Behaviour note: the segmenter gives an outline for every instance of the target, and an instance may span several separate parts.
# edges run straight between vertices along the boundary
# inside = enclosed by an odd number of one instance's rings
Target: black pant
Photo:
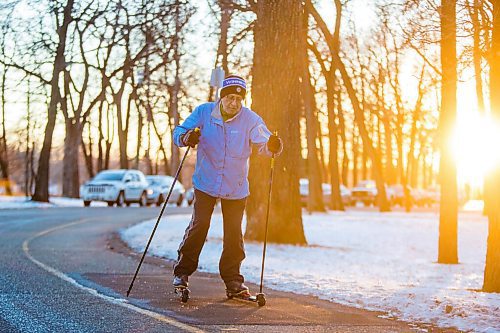
[[[213,197],[201,191],[195,189],[195,194],[194,209],[191,221],[185,232],[184,238],[179,247],[178,252],[178,260],[174,268],[174,275],[178,276],[183,275],[190,275],[197,269],[199,256],[206,239],[212,215],[216,201],[216,197]],[[223,251],[219,263],[219,268],[220,274],[224,282],[235,281],[244,282],[244,278],[240,273],[240,267],[245,256],[243,238],[241,228],[242,219],[246,204],[246,198],[235,200],[221,199],[223,219]]]

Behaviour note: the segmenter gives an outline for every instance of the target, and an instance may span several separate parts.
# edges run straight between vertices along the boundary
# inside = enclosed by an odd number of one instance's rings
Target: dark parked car
[[[147,199],[149,204],[153,203],[159,206],[165,201],[167,197],[174,179],[174,177],[162,175],[149,175],[145,177],[147,179],[149,189]],[[177,181],[175,184],[170,197],[168,203],[174,203],[178,205],[176,206],[181,206],[184,196],[184,188],[181,183]]]
[[[306,206],[308,198],[309,192],[309,181],[305,178],[301,178],[299,181],[301,200],[302,206]],[[331,184],[326,183],[322,183],[323,201],[326,206],[331,206],[331,195],[332,191],[331,188]],[[340,189],[342,200],[345,206],[351,205],[351,192],[348,188],[341,184]]]
[[[362,202],[366,206],[375,205],[377,202],[378,191],[376,186],[376,182],[373,180],[363,180],[358,183],[351,191],[352,195],[352,201],[354,205],[357,202]],[[395,199],[395,192],[390,188],[386,186],[386,196],[388,201],[392,205]]]

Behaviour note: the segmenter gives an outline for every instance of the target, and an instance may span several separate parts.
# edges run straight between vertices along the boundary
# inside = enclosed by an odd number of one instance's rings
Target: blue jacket
[[[201,132],[200,140],[197,151],[197,160],[193,178],[193,184],[196,189],[215,197],[226,199],[239,199],[247,197],[249,193],[248,175],[249,159],[253,144],[261,154],[272,155],[268,150],[266,144],[271,134],[260,116],[243,106],[238,114],[225,122],[223,121],[218,103],[213,103],[200,104],[183,123],[175,128],[173,134],[174,143],[179,147],[183,147],[181,136],[191,129],[199,127]]]

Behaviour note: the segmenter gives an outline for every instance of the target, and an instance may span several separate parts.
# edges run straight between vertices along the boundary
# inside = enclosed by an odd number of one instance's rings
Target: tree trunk
[[[324,212],[325,210],[322,191],[322,178],[321,171],[318,159],[318,153],[316,145],[317,131],[316,125],[317,121],[314,113],[315,107],[314,97],[309,77],[308,66],[306,65],[303,69],[308,72],[304,75],[302,82],[303,88],[303,101],[305,109],[306,119],[307,154],[307,165],[309,184],[309,193],[307,203],[307,210],[310,212],[317,211]]]
[[[309,182],[308,184],[309,190],[307,201],[307,210],[310,212],[317,211],[322,212],[326,211],[324,206],[322,188],[322,181],[321,170],[319,164],[316,143],[317,134],[318,132],[316,127],[317,123],[317,119],[315,114],[316,108],[316,103],[314,93],[314,88],[312,87],[309,70],[309,61],[307,51],[306,43],[308,27],[308,16],[303,14],[301,53],[302,51],[302,88],[301,93],[306,121],[307,158],[307,171]]]
[[[412,121],[410,135],[410,142],[409,149],[407,157],[407,164],[406,173],[403,179],[404,193],[404,205],[407,212],[411,211],[412,203],[411,194],[408,188],[408,182],[411,186],[415,186],[414,178],[414,174],[416,171],[416,163],[414,153],[415,147],[417,140],[417,125],[420,120],[422,102],[424,95],[423,89],[422,87],[424,78],[425,70],[425,64],[422,69],[419,81],[417,99],[413,112],[412,117]]]
[[[179,51],[177,46],[174,51],[174,61],[176,66],[174,83],[171,89],[169,89],[170,95],[170,102],[169,115],[171,119],[172,127],[171,125],[172,130],[179,125],[180,120],[179,113],[179,94],[181,89],[180,68],[180,56]],[[171,175],[175,175],[180,163],[180,154],[179,148],[174,143],[171,139],[171,150],[170,173]],[[227,65],[227,59],[226,61],[226,67]],[[166,159],[164,163],[167,163]]]
[[[72,118],[66,120],[66,134],[64,142],[63,172],[62,196],[74,198],[79,198],[79,148],[82,137],[82,133],[80,123],[76,120]]]
[[[481,66],[482,60],[482,52],[480,47],[481,41],[480,35],[481,31],[481,25],[479,19],[479,13],[482,6],[482,0],[474,0],[473,5],[471,9],[471,15],[473,34],[473,60],[476,86],[476,91],[478,111],[481,113],[484,113],[484,99],[482,77],[482,70]]]
[[[31,96],[30,85],[30,81],[28,78],[27,97],[26,109],[27,111],[26,138],[25,162],[24,184],[25,196],[27,197],[31,196],[31,189],[30,185],[31,179],[31,174],[32,162],[30,158],[31,156],[30,145],[31,137],[30,139],[31,123]]]
[[[329,92],[327,97],[328,113],[328,123],[330,143],[329,154],[329,165],[331,176],[331,200],[330,205],[332,210],[344,211],[344,203],[343,205],[340,189],[340,175],[338,161],[338,129],[336,121],[335,106],[335,98],[340,95],[335,92],[336,88],[334,87],[329,87],[327,82],[327,91]],[[331,76],[330,84],[336,85],[335,78]],[[341,102],[339,98],[337,101],[337,106],[338,108]]]
[[[110,155],[111,147],[113,142],[114,134],[114,125],[113,127],[114,121],[109,117],[113,115],[112,114],[109,104],[107,109],[106,116],[106,121],[107,135],[105,141],[104,163],[103,166],[104,169],[109,169]]]
[[[2,117],[2,135],[0,139],[0,168],[2,172],[2,176],[0,180],[5,184],[6,194],[8,195],[12,195],[11,185],[9,179],[9,163],[8,152],[6,127],[5,114],[6,96],[5,92],[6,84],[7,68],[5,66],[2,74],[1,85],[2,101],[1,99]]]
[[[440,142],[441,146],[440,171],[441,191],[439,237],[438,262],[446,264],[458,264],[457,228],[458,210],[457,193],[456,167],[454,163],[450,141],[456,117],[457,62],[456,55],[456,1],[450,0],[442,0],[441,5],[441,53],[442,75],[440,127]]]
[[[380,118],[381,118],[384,130],[384,143],[386,154],[385,173],[388,184],[395,184],[396,180],[394,175],[393,156],[392,133],[391,121],[393,115],[391,109],[385,106],[385,87],[384,89],[385,80],[383,77],[384,73],[380,67],[379,72],[379,87],[378,106],[381,113]]]
[[[357,126],[354,126],[353,129],[352,141],[353,159],[353,186],[357,185],[359,181],[358,169],[359,145],[358,146],[359,138],[358,134],[356,131]]]
[[[98,142],[97,147],[98,147],[97,168],[97,172],[99,172],[104,169],[103,168],[104,163],[103,162],[103,147],[102,147],[104,139],[103,120],[103,108],[104,102],[105,101],[101,100],[98,110]]]
[[[330,176],[329,172],[327,168],[327,165],[325,157],[325,150],[324,143],[323,139],[325,135],[323,134],[319,115],[318,111],[315,116],[315,127],[317,131],[318,145],[319,162],[319,166],[321,173],[321,182],[324,183],[329,182]]]
[[[328,115],[329,147],[329,164],[331,191],[330,208],[333,210],[344,210],[340,189],[340,179],[338,163],[338,129],[336,121],[335,107],[337,102],[338,113],[340,114],[340,107],[341,103],[340,98],[340,94],[335,76],[336,69],[331,65],[330,70],[326,69],[325,62],[322,58],[321,54],[314,45],[311,45],[311,49],[317,58],[327,85],[327,103]],[[338,25],[340,25],[340,17],[338,16],[337,19]],[[340,15],[339,10],[337,15],[339,15]]]
[[[497,163],[494,170],[487,176],[488,181],[485,184],[485,190],[486,212],[489,221],[486,260],[484,275],[483,291],[500,293],[500,167]],[[500,91],[500,1],[492,1],[493,5],[493,27],[491,53],[492,58],[490,64],[490,92],[496,92]],[[493,118],[497,125],[500,124],[500,98],[497,93],[490,93],[490,99],[491,111]]]
[[[118,93],[113,96],[114,103],[116,107],[117,123],[118,127],[117,127],[119,143],[120,161],[120,169],[128,169],[128,158],[127,154],[128,136],[128,121],[126,120],[123,124],[122,105],[122,99],[125,86],[126,79],[124,77],[123,81]],[[126,111],[126,119],[128,119],[130,109]]]
[[[219,28],[220,33],[219,40],[215,62],[214,67],[218,67],[220,63],[226,75],[230,74],[228,66],[228,41],[227,43],[228,33],[231,22],[231,18],[234,10],[232,7],[232,0],[217,0],[217,4],[219,7],[221,14]],[[208,101],[213,101],[214,91],[214,87],[210,86],[209,91]]]
[[[80,142],[84,158],[87,171],[89,178],[93,178],[95,174],[93,166],[94,166],[93,161],[93,157],[92,153],[93,147],[93,135],[92,131],[91,124],[92,123],[88,122],[88,132],[89,148],[87,153],[87,148],[84,141],[82,139],[81,142]]]
[[[137,127],[137,136],[136,149],[136,153],[134,161],[134,167],[135,169],[139,169],[140,154],[141,151],[142,141],[143,121],[144,123],[143,117],[140,106],[138,105],[141,103],[137,103],[137,112],[138,116]],[[129,100],[129,102],[132,98],[132,95]],[[148,153],[148,151],[146,151],[146,156]],[[134,96],[135,100],[136,96]]]
[[[61,98],[59,90],[59,77],[61,72],[66,66],[64,54],[65,50],[68,27],[72,20],[71,13],[73,8],[74,0],[68,0],[64,9],[64,16],[62,24],[57,30],[58,40],[58,44],[54,61],[51,82],[51,89],[49,105],[47,113],[47,121],[45,129],[43,145],[39,156],[38,169],[36,179],[35,192],[32,198],[34,201],[49,202],[49,175],[50,155],[58,105]]]
[[[228,64],[228,45],[227,40],[231,19],[233,12],[232,4],[230,0],[218,0],[218,4],[220,8],[221,12],[220,31],[220,35],[218,48],[217,53],[217,57],[221,57],[220,62],[224,71],[226,75],[230,74]],[[215,65],[217,66],[219,62]]]
[[[349,164],[349,156],[347,146],[347,142],[345,124],[344,116],[342,106],[340,102],[341,100],[341,93],[339,88],[336,92],[336,97],[334,98],[338,101],[337,106],[337,116],[339,120],[340,135],[342,140],[342,149],[343,153],[342,160],[342,185],[349,186],[348,180]]]
[[[300,96],[294,92],[300,91],[301,55],[297,53],[301,45],[301,16],[303,9],[301,2],[289,0],[285,1],[258,1],[257,6],[257,17],[254,34],[255,38],[252,97],[252,108],[261,114],[271,130],[279,129],[284,143],[284,149],[281,155],[276,158],[272,199],[270,210],[268,240],[275,243],[306,244],[302,223],[299,189],[300,139],[299,123],[300,111]],[[253,154],[250,163],[250,195],[247,208],[247,226],[245,237],[252,240],[263,240],[268,196],[269,173],[270,159]]]

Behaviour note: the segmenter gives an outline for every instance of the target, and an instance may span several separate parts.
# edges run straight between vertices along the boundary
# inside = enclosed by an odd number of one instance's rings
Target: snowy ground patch
[[[390,316],[409,321],[429,323],[444,327],[452,327],[480,332],[500,332],[500,295],[477,292],[482,286],[486,249],[487,219],[477,213],[461,213],[459,219],[459,265],[437,265],[438,213],[385,213],[350,211],[308,215],[303,215],[304,229],[309,245],[305,247],[278,245],[269,245],[266,260],[265,287],[315,296],[335,302],[367,309],[385,311]],[[177,249],[190,218],[188,215],[166,216],[160,224],[149,251],[158,256],[175,259]],[[208,237],[200,258],[200,271],[218,273],[218,262],[222,248],[222,224],[220,215],[214,215]],[[248,281],[259,283],[262,246],[257,243],[246,242],[247,257],[242,265],[242,272]],[[135,251],[142,252],[156,220],[150,220],[122,231],[122,237]]]
[[[46,203],[31,201],[31,197],[21,196],[0,196],[0,209],[15,209],[38,208],[43,208],[66,207],[83,207],[83,200],[79,199],[60,197],[50,196],[50,203]],[[91,206],[107,206],[106,202],[93,202]]]

